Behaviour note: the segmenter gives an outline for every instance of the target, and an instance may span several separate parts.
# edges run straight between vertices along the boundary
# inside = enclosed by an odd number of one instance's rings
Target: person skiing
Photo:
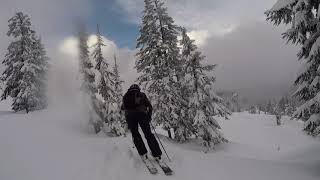
[[[128,124],[128,128],[131,132],[134,144],[139,154],[143,160],[148,159],[147,152],[148,152],[140,134],[138,130],[138,125],[140,125],[152,154],[152,155],[156,160],[160,161],[161,159],[162,152],[156,139],[150,128],[150,124],[152,113],[152,106],[145,93],[140,92],[140,87],[136,84],[132,84],[126,93],[123,97],[123,103],[121,109],[125,111],[125,115],[127,124]]]

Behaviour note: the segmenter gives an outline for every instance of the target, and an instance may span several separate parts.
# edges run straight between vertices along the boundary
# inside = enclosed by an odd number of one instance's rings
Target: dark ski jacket
[[[129,89],[123,97],[123,103],[121,109],[125,111],[126,114],[133,112],[143,112],[147,114],[149,118],[151,118],[152,112],[152,106],[146,95],[139,90],[137,89]]]

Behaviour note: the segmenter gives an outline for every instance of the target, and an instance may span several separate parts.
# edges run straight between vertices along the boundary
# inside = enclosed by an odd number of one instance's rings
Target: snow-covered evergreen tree
[[[277,111],[275,111],[279,114],[284,115],[288,115],[286,112],[286,110],[289,104],[289,100],[287,96],[283,96],[285,97],[282,97],[279,101],[277,105]]]
[[[48,64],[48,58],[45,51],[40,39],[36,39],[33,43],[31,57],[24,61],[24,63],[20,71],[22,72],[23,76],[19,83],[20,91],[16,98],[14,98],[15,107],[12,109],[16,111],[24,109],[28,112],[33,110],[46,108],[47,104],[46,91],[46,87]]]
[[[203,61],[206,56],[203,56],[194,43],[194,40],[191,40],[187,34],[185,29],[182,29],[182,39],[180,43],[182,47],[182,57],[186,63],[184,81],[187,90],[185,96],[189,97],[188,98],[188,110],[186,119],[185,123],[188,124],[188,127],[192,127],[191,133],[193,133],[197,136],[202,138],[204,146],[211,148],[216,144],[220,143],[226,140],[219,131],[220,127],[214,116],[221,116],[226,118],[230,113],[223,104],[223,100],[214,93],[213,85],[216,79],[208,74],[214,70],[215,65],[204,65]]]
[[[112,104],[110,107],[111,122],[110,123],[111,127],[110,128],[113,134],[118,135],[123,135],[125,132],[125,124],[126,124],[124,115],[121,111],[122,99],[123,94],[122,85],[125,82],[120,79],[120,77],[116,56],[114,56],[113,76],[112,75],[113,86],[114,96],[112,100]]]
[[[320,7],[319,9],[320,2],[317,0],[278,0],[272,8],[266,12],[267,20],[272,22],[277,26],[281,24],[291,25],[286,32],[283,33],[283,38],[292,43],[295,44],[301,45],[301,49],[298,54],[298,58],[303,61],[303,66],[295,82],[298,87],[297,91],[293,94],[301,99],[305,103],[300,106],[294,114],[295,117],[300,118],[306,118],[305,129],[307,132],[315,136],[320,134],[320,60],[320,48],[319,50],[320,42]]]
[[[102,102],[96,98],[97,89],[95,83],[95,74],[93,70],[93,66],[90,60],[89,55],[89,50],[87,42],[88,40],[88,36],[84,27],[85,26],[80,26],[79,29],[79,50],[80,72],[82,76],[82,81],[81,88],[84,93],[85,103],[86,101],[89,115],[89,124],[93,126],[96,133],[100,132],[102,130],[103,126],[103,122],[104,114],[103,112],[104,106]]]
[[[99,27],[98,25],[97,27],[97,32],[96,36],[97,38],[97,42],[94,46],[93,45],[94,49],[92,53],[93,58],[96,63],[95,69],[99,72],[100,80],[99,78],[98,85],[98,92],[103,98],[106,104],[107,104],[113,100],[111,100],[114,96],[114,92],[112,88],[113,82],[112,83],[112,78],[113,74],[112,73],[109,69],[109,65],[106,60],[103,56],[102,51],[102,46],[106,46],[103,41],[103,38],[100,32]],[[108,105],[107,107],[106,106],[108,112]]]
[[[46,74],[48,69],[48,59],[43,45],[40,39],[36,38],[35,31],[31,29],[31,22],[29,17],[21,12],[17,12],[9,21],[9,30],[7,35],[14,38],[14,41],[9,45],[7,53],[3,62],[7,66],[1,78],[5,85],[2,96],[2,100],[10,96],[13,98],[12,109],[15,111],[26,110],[27,112],[38,109],[42,109],[47,106],[46,95],[46,82],[47,78]]]
[[[274,114],[274,105],[271,100],[269,100],[266,105],[266,109],[265,107],[267,113],[270,114]]]
[[[258,113],[257,112],[257,108],[253,105],[251,107],[250,105],[249,112],[249,113],[254,114]]]
[[[102,51],[102,47],[105,46],[103,41],[103,37],[100,32],[98,25],[97,27],[97,33],[96,35],[97,39],[97,43],[94,45],[94,49],[92,54],[94,61],[95,59],[96,64],[95,68],[99,73],[98,92],[102,97],[104,101],[105,109],[103,109],[104,113],[104,117],[105,125],[104,129],[106,133],[112,136],[118,136],[124,134],[123,123],[123,117],[120,113],[120,105],[118,104],[119,92],[117,92],[119,83],[117,86],[115,80],[118,80],[121,87],[121,81],[115,77],[115,74],[109,70],[109,65],[106,60],[103,56]]]
[[[295,111],[296,111],[297,103],[298,103],[296,98],[292,97],[288,99],[288,103],[286,105],[285,110],[285,114],[289,116],[292,116]]]
[[[125,82],[122,80],[121,79],[119,71],[119,67],[117,62],[117,58],[115,54],[114,56],[114,64],[113,68],[114,80],[114,88],[115,86],[114,90],[116,94],[116,102],[119,104],[123,103],[122,102],[123,91],[122,84]]]
[[[162,124],[164,128],[168,130],[176,125],[179,118],[181,103],[179,88],[178,72],[180,72],[182,64],[179,61],[179,48],[177,47],[178,39],[177,41],[178,27],[174,23],[173,19],[167,14],[167,10],[164,5],[160,0],[145,0],[145,8],[142,23],[140,27],[140,35],[137,41],[137,48],[140,50],[137,54],[136,69],[141,74],[138,81],[149,96],[154,107],[154,112],[153,117],[158,124]]]
[[[103,41],[103,36],[101,35],[99,25],[97,25],[97,31],[96,35],[97,41],[93,47],[94,47],[94,49],[92,53],[93,58],[96,63],[95,70],[96,68],[99,72],[102,68],[101,67],[103,61],[105,61],[105,60],[102,53],[102,47],[106,46]]]
[[[286,105],[288,104],[288,100],[287,97],[282,97],[279,102],[279,109],[281,113],[281,114],[285,114]]]

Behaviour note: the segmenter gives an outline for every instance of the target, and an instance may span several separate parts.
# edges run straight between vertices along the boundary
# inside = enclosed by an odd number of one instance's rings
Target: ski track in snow
[[[320,159],[318,155],[320,148],[319,138],[313,138],[306,135],[301,131],[303,124],[285,117],[282,126],[276,126],[275,116],[265,115],[253,115],[245,112],[233,114],[229,120],[219,120],[225,135],[231,142],[220,145],[213,152],[203,153],[201,148],[195,145],[198,142],[192,142],[185,144],[176,144],[162,135],[160,136],[169,154],[173,160],[169,165],[175,171],[173,176],[166,177],[158,166],[158,175],[150,175],[133,146],[130,136],[113,138],[97,135],[89,134],[86,129],[86,124],[81,113],[61,113],[61,109],[33,112],[29,114],[19,113],[15,114],[9,111],[0,111],[0,180],[7,180],[115,180],[130,179],[135,180],[153,179],[158,180],[166,178],[173,180],[215,179],[220,180],[246,180],[250,179],[257,180],[320,180]]]

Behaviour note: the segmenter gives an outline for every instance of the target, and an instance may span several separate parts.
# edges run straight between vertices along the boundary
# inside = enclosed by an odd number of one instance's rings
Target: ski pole
[[[156,136],[162,147],[162,148],[164,151],[170,163],[171,162],[172,162],[167,153],[158,135],[156,131],[154,126],[153,126],[151,122],[150,124],[154,131]]]

